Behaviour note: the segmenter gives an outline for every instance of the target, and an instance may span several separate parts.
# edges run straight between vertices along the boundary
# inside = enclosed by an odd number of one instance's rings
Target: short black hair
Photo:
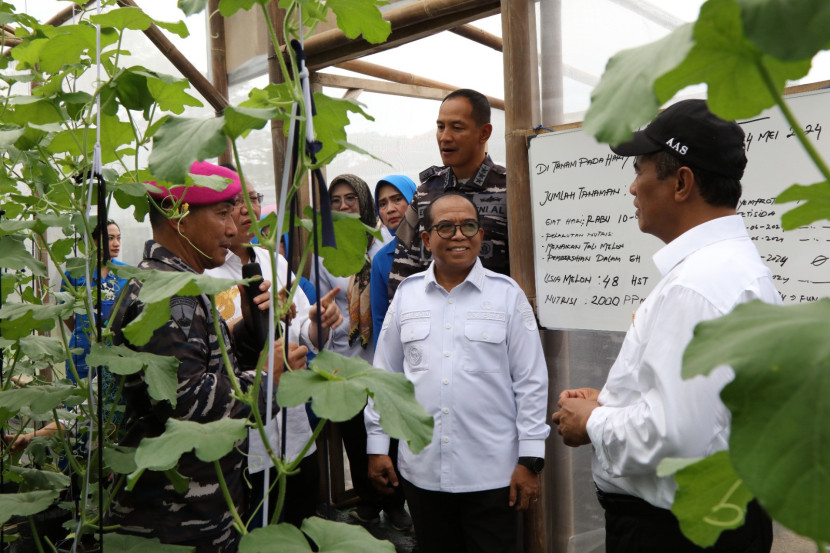
[[[464,194],[454,190],[451,190],[436,197],[426,208],[421,221],[423,230],[429,230],[433,225],[433,221],[432,208],[436,202],[444,198],[453,196],[462,198],[473,206],[476,221],[480,224],[480,218],[478,208],[471,198]]]
[[[156,230],[167,220],[167,216],[163,211],[165,203],[170,203],[165,200],[158,201],[148,197],[149,211],[149,219],[152,229]]]
[[[485,124],[490,123],[491,119],[491,107],[487,97],[477,91],[470,89],[459,89],[450,93],[442,100],[442,104],[448,100],[455,98],[464,98],[468,100],[472,107],[472,116],[477,126],[480,127]]]
[[[636,162],[645,161],[651,161],[655,163],[658,179],[662,180],[675,173],[683,166],[689,167],[694,175],[697,186],[702,198],[710,205],[716,207],[722,207],[737,208],[742,192],[742,186],[740,180],[722,175],[683,163],[679,158],[664,150],[635,157]]]

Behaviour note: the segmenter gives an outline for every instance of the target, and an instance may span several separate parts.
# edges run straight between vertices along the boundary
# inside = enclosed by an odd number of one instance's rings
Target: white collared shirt
[[[657,478],[656,467],[666,457],[691,458],[704,456],[728,448],[730,413],[719,398],[720,390],[735,377],[731,367],[721,366],[705,377],[700,376],[684,381],[681,377],[682,356],[697,323],[730,313],[736,305],[756,299],[775,304],[780,303],[780,296],[773,285],[770,272],[747,234],[742,217],[735,215],[709,221],[686,232],[658,251],[652,258],[663,277],[637,311],[599,398],[600,407],[594,410],[588,421],[587,430],[594,448],[593,476],[600,489],[606,492],[634,495],[662,508],[670,508],[676,487],[672,477]]]
[[[351,324],[348,299],[348,292],[351,276],[339,277],[332,275],[323,265],[323,259],[319,258],[319,288],[316,277],[316,267],[314,263],[311,264],[309,281],[317,288],[318,297],[322,297],[336,287],[340,286],[340,291],[335,297],[335,302],[340,309],[343,319],[340,325],[332,329],[330,341],[330,345],[325,348],[349,358],[359,357],[371,364],[375,352],[371,340],[367,348],[363,348],[359,339],[349,345],[349,332]],[[374,239],[367,251],[368,258],[373,259],[376,254],[384,245],[386,241],[391,240],[391,234],[383,227],[381,233],[383,237],[381,240]]]
[[[420,454],[414,456],[403,440],[399,446],[399,468],[403,477],[422,489],[450,492],[467,492],[495,489],[508,486],[519,456],[544,457],[546,439],[550,431],[546,422],[548,375],[534,314],[521,288],[510,278],[487,270],[477,261],[464,282],[447,292],[435,280],[433,263],[425,272],[413,275],[402,282],[387,313],[378,341],[374,366],[395,372],[403,372],[414,385],[417,400],[435,420],[433,440]],[[365,411],[368,454],[387,454],[390,438],[381,430],[378,417],[370,402]]]
[[[286,409],[286,459],[291,460],[298,456],[313,433],[304,404]],[[293,298],[296,309],[296,315],[289,327],[288,341],[309,347],[310,351],[317,352],[309,337],[310,320],[308,314],[311,305],[299,285]],[[273,465],[266,451],[258,429],[249,429],[248,469],[250,473],[255,473]],[[217,295],[216,300],[217,309],[229,324],[241,320],[242,315],[239,289],[234,287]],[[204,271],[208,275],[219,278],[242,278],[242,260],[230,250],[222,266]],[[280,432],[282,415],[278,414],[270,421],[265,421],[265,430],[273,449],[279,454],[281,450]],[[264,280],[272,280],[272,264],[267,250],[253,246],[252,251],[261,267]],[[282,255],[276,254],[277,266],[278,290],[283,287],[288,271],[288,263]],[[317,450],[313,443],[306,456]],[[292,273],[291,280],[293,287],[296,277]],[[274,405],[273,412],[278,413],[279,407]]]

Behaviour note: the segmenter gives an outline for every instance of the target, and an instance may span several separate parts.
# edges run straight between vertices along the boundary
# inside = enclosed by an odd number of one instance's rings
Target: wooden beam
[[[535,62],[536,43],[530,39],[535,35],[530,28],[534,0],[502,0],[502,34],[504,42],[503,62],[505,97],[505,144],[507,175],[507,205],[510,275],[522,288],[532,306],[536,307],[536,296],[534,267],[533,228],[528,222],[532,220],[532,206],[530,194],[530,176],[527,145],[523,132],[533,126],[533,105],[538,102],[538,97],[533,97],[533,81],[537,66]],[[553,492],[543,479],[540,502],[535,503],[524,515],[523,551],[527,553],[542,553],[546,551],[546,496]]]
[[[219,92],[202,74],[173,44],[161,31],[155,24],[151,24],[144,32],[149,39],[168,60],[174,65],[199,93],[204,97],[217,113],[222,113],[228,105],[227,97]],[[118,0],[118,5],[130,7],[138,7],[134,0]]]
[[[75,15],[83,12],[83,8],[95,1],[96,0],[88,0],[82,5],[74,4],[62,10],[43,24],[58,27],[70,19]],[[11,49],[21,43],[23,39],[11,38],[7,38],[5,41],[9,47],[2,52],[2,56],[7,57],[11,54]],[[7,25],[3,25],[4,29],[13,31],[13,28]]]
[[[209,34],[208,39],[210,47],[210,58],[212,83],[218,93],[227,98],[229,97],[228,90],[228,81],[226,57],[226,47],[224,19],[219,12],[219,0],[209,0],[206,15],[208,19]],[[228,145],[226,149],[218,158],[218,163],[226,165],[235,163],[230,139],[226,139]],[[222,112],[216,109],[216,115],[220,116]],[[242,169],[244,175],[244,168],[236,168]]]
[[[320,69],[362,56],[387,50],[487,16],[499,13],[501,8],[499,0],[420,0],[398,8],[389,9],[383,13],[385,19],[391,23],[392,31],[386,42],[382,44],[371,44],[362,38],[354,40],[346,37],[342,31],[338,29],[327,31],[311,37],[304,44],[308,67],[313,70]]]
[[[534,255],[532,229],[527,223],[531,218],[530,182],[527,147],[523,131],[532,127],[532,122],[531,71],[537,68],[531,65],[531,48],[535,48],[535,44],[530,44],[529,15],[532,0],[502,0],[502,21],[504,45],[504,76],[505,98],[505,143],[508,186],[508,226],[510,253],[510,276],[518,282],[533,306],[535,300]]]
[[[499,52],[503,52],[503,42],[502,38],[475,26],[467,24],[448,30],[451,32],[458,35],[478,43],[489,47]]]
[[[88,0],[81,5],[74,4],[62,10],[50,19],[45,22],[45,24],[57,27],[69,20],[75,15],[83,13],[85,7],[93,3],[96,0]]]
[[[420,86],[443,90],[452,91],[463,87],[460,87],[426,78],[402,71],[397,70],[361,60],[351,60],[339,64],[335,67],[403,84]],[[504,100],[488,96],[491,106],[496,109],[505,110]]]
[[[283,121],[277,117],[270,121],[270,125],[274,179],[273,186],[275,200],[278,204],[280,198],[285,160],[290,153]],[[284,82],[283,75],[273,42],[268,41],[268,67],[269,83],[280,84]],[[277,38],[280,42],[284,42],[283,27],[285,10],[279,10],[277,2],[272,2],[265,8],[274,27]],[[292,271],[295,272],[298,265],[299,256],[295,255],[294,259],[290,260]],[[292,252],[298,253],[299,240],[292,246]],[[308,205],[306,193],[302,200],[302,206]]]
[[[443,89],[417,85],[395,83],[384,81],[316,72],[312,74],[311,81],[326,87],[349,89],[357,89],[382,94],[434,100],[440,101],[453,90],[453,88]]]

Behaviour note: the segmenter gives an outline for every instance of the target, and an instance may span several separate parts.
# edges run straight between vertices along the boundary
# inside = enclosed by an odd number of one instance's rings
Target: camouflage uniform
[[[218,340],[215,334],[209,299],[202,296],[175,296],[170,299],[171,319],[154,332],[149,342],[142,346],[127,345],[135,350],[179,358],[177,401],[175,409],[167,402],[157,402],[149,397],[142,372],[126,377],[123,393],[126,401],[122,446],[136,447],[143,438],[159,436],[169,418],[205,423],[225,418],[248,418],[250,408],[230,396],[233,390],[222,359]],[[159,538],[164,543],[197,545],[197,551],[236,551],[239,536],[232,526],[233,520],[220,488],[213,463],[200,462],[191,451],[180,458],[178,471],[189,480],[189,489],[183,495],[175,491],[163,472],[145,471],[133,491],[118,490],[110,510],[108,524],[120,524],[122,532],[142,536]],[[247,447],[247,438],[219,462],[237,509],[244,514],[245,486],[242,477]],[[258,353],[245,346],[245,324],[234,326],[234,349],[228,348],[230,361],[243,391],[254,381],[254,371],[240,371],[239,364],[254,369]],[[124,290],[125,296],[114,319],[113,328],[117,343],[127,343],[121,330],[142,313],[143,304],[137,299],[143,283],[133,279]],[[192,268],[159,244],[151,240],[145,244],[144,259],[138,267],[165,271],[194,272]],[[220,318],[221,338],[227,346],[231,345],[227,324]],[[260,397],[264,412],[264,393]]]
[[[484,268],[509,276],[506,180],[506,169],[494,163],[488,154],[474,176],[460,185],[451,168],[434,166],[420,173],[419,177],[421,182],[396,232],[397,245],[388,284],[390,302],[401,281],[412,274],[426,270],[430,261],[430,254],[423,248],[420,234],[423,229],[420,224],[426,207],[441,194],[453,190],[460,192],[471,199],[478,209],[484,234],[480,255]]]

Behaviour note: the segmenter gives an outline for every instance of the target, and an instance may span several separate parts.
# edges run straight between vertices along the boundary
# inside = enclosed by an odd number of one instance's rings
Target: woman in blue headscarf
[[[388,295],[388,279],[394,258],[397,241],[394,235],[407,210],[409,204],[416,190],[416,185],[409,177],[402,175],[390,175],[378,181],[375,190],[375,204],[378,215],[384,225],[394,237],[388,242],[376,254],[372,262],[370,282],[370,298],[374,344],[377,343],[382,324],[391,301]]]

